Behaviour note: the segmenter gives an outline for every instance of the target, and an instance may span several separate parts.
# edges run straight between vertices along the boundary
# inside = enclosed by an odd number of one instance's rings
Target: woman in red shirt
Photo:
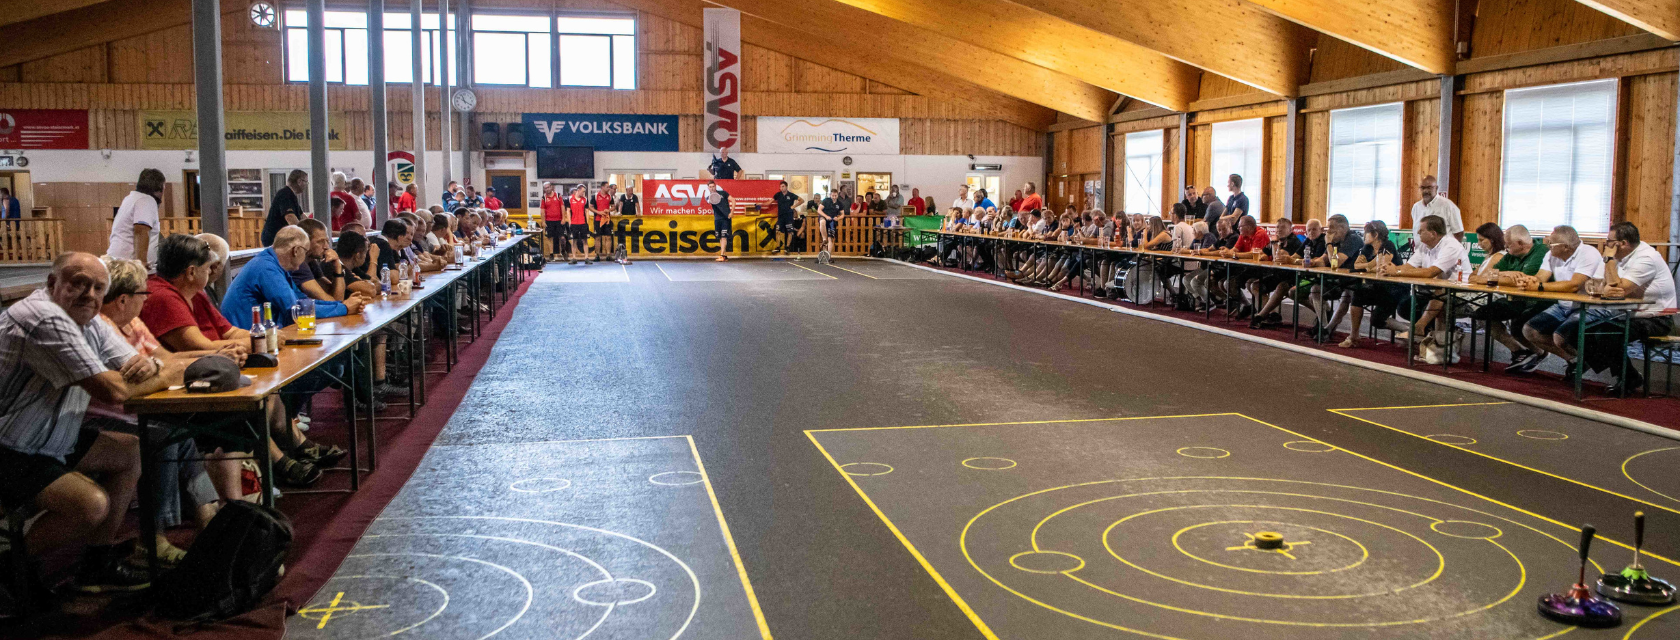
[[[544,220],[545,234],[549,240],[551,249],[548,260],[558,261],[566,252],[566,233],[564,201],[556,192],[553,183],[545,182],[542,186],[541,208]]]
[[[569,211],[569,234],[572,245],[572,251],[571,256],[584,256],[586,248],[585,244],[589,233],[588,203],[584,185],[577,185],[572,190],[567,200],[567,207]],[[577,259],[571,259],[567,264],[577,264]]]

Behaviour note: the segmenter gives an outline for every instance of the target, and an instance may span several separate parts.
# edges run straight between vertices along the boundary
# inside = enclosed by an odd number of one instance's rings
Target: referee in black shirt
[[[791,193],[788,189],[788,182],[784,180],[779,183],[779,191],[772,197],[777,206],[777,220],[775,229],[780,241],[779,253],[787,254],[793,232],[794,220],[797,215],[797,207],[804,201],[796,194]]]
[[[714,180],[731,180],[736,179],[737,175],[742,172],[741,166],[734,160],[730,158],[728,148],[722,148],[718,157],[714,157],[710,165],[709,170]]]
[[[714,231],[717,238],[720,252],[715,261],[724,262],[728,260],[728,254],[732,249],[732,227],[730,217],[731,213],[728,193],[714,181],[708,181],[709,194],[706,198],[711,205],[714,217]]]

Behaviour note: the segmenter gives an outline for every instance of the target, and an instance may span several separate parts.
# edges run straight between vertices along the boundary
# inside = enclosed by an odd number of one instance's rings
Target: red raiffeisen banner
[[[707,198],[710,194],[709,180],[648,180],[643,183],[644,213],[650,215],[710,215],[712,210]],[[774,213],[773,195],[778,191],[780,180],[720,180],[716,181],[730,197],[732,214],[739,215],[755,205],[763,213]]]

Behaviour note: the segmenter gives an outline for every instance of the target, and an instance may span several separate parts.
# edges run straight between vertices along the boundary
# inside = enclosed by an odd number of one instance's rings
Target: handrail
[[[22,218],[0,221],[0,263],[11,264],[50,263],[63,249],[64,220],[57,218]]]

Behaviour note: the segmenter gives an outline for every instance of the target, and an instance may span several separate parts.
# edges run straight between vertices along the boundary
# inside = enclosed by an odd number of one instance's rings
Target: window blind
[[[1615,79],[1505,91],[1503,164],[1501,184],[1500,219],[1503,226],[1522,224],[1541,234],[1558,225],[1570,225],[1583,233],[1607,233],[1611,220],[1613,142],[1617,87]]]
[[[1153,130],[1125,134],[1124,189],[1124,211],[1128,213],[1146,213],[1152,215],[1160,215],[1162,208],[1160,200],[1162,196],[1164,134],[1163,130]]]
[[[1382,220],[1391,227],[1398,227],[1400,220],[1400,188],[1402,103],[1330,111],[1331,134],[1328,214],[1346,215],[1351,226],[1356,229],[1369,220]]]
[[[1214,123],[1211,132],[1212,142],[1211,183],[1228,199],[1231,194],[1225,190],[1229,175],[1236,174],[1242,177],[1243,191],[1248,197],[1251,211],[1246,212],[1260,220],[1263,199],[1260,188],[1263,183],[1263,124],[1261,119],[1253,119]]]

